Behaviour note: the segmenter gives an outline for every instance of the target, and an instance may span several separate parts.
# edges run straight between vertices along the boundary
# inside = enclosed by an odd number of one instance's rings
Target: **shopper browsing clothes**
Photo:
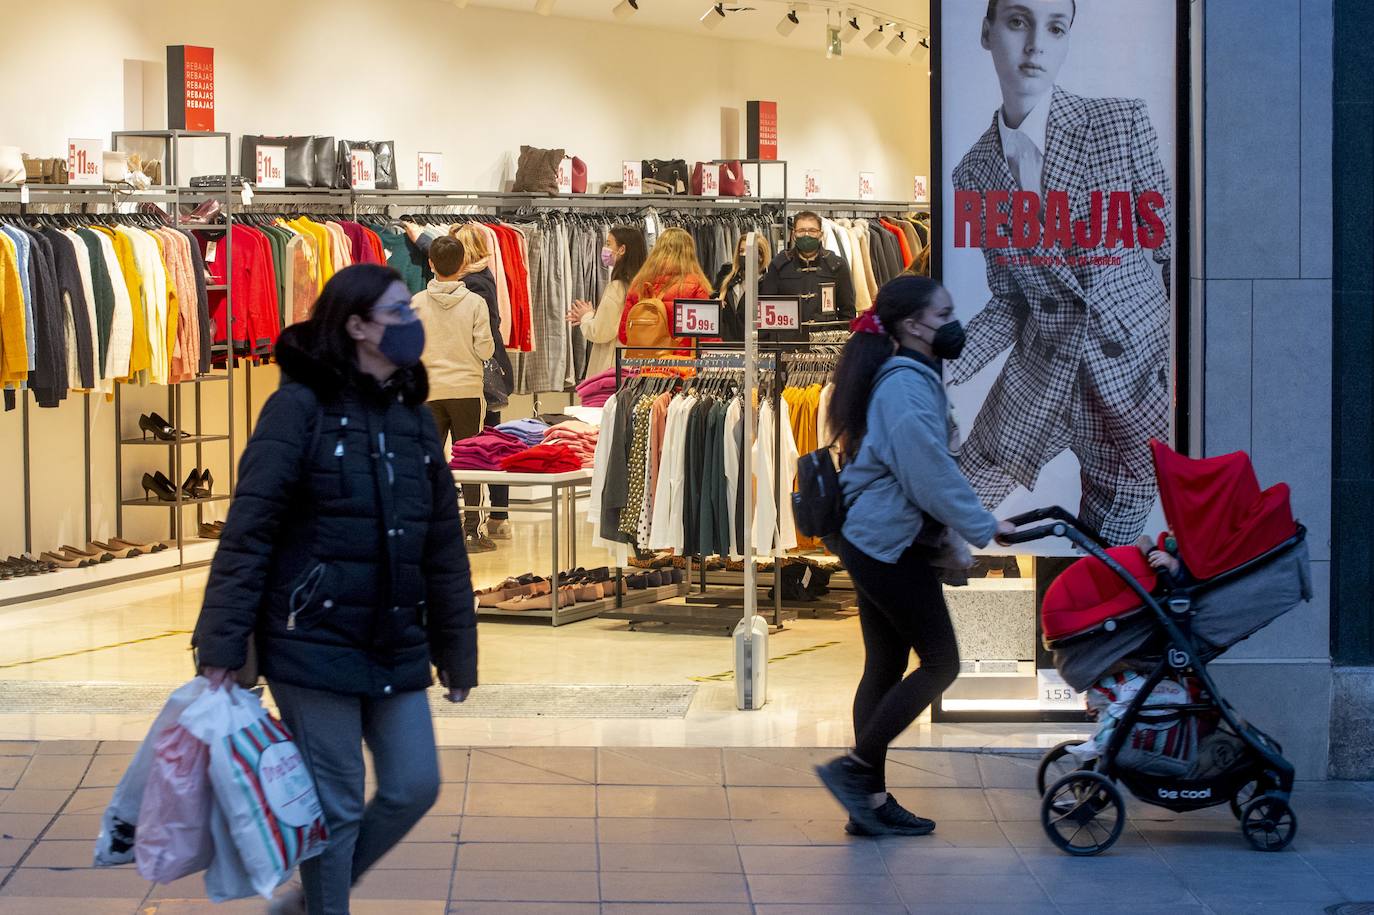
[[[794,217],[791,247],[773,259],[760,283],[760,294],[794,296],[798,298],[800,319],[803,323],[824,320],[849,320],[855,318],[855,294],[851,273],[846,263],[838,254],[824,249],[822,221],[820,215],[807,211]],[[834,314],[830,314],[826,308],[833,297]],[[800,340],[803,336],[800,330],[796,336]]]
[[[429,261],[434,277],[423,291],[415,296],[411,305],[423,325],[428,343],[425,355],[425,367],[429,374],[429,407],[433,413],[441,445],[451,436],[454,442],[480,434],[484,416],[483,394],[485,361],[493,357],[495,347],[487,305],[481,297],[467,287],[459,275],[466,255],[462,243],[452,236],[440,236],[429,246]],[[463,484],[463,498],[465,506],[464,538],[468,553],[496,550],[496,544],[480,532],[481,511],[474,507],[481,502],[481,487],[474,484]]]
[[[580,327],[583,336],[591,345],[585,376],[590,378],[613,367],[617,337],[631,282],[647,259],[647,243],[642,229],[626,226],[616,226],[610,230],[601,252],[601,264],[611,270],[610,280],[597,307],[584,300],[575,300],[567,315],[568,324]]]
[[[747,235],[739,240],[733,261],[720,267],[711,296],[721,302],[721,334],[724,341],[743,342],[746,324],[745,313],[745,281],[747,265],[746,256]],[[754,256],[761,278],[769,263],[769,244],[762,234],[758,234]]]
[[[673,226],[660,234],[646,261],[631,281],[626,299],[626,307],[621,317],[618,338],[621,343],[628,343],[627,330],[627,319],[634,306],[642,300],[658,300],[664,304],[667,326],[663,331],[670,336],[673,325],[675,302],[679,299],[704,299],[710,296],[708,281],[700,265],[695,244],[691,235],[683,229]],[[677,345],[688,348],[690,343],[678,338]]]
[[[429,411],[423,407],[429,382],[420,360],[427,336],[398,273],[378,265],[357,265],[342,270],[325,285],[310,320],[285,329],[275,349],[284,384],[268,400],[242,456],[238,484],[214,560],[193,639],[204,675],[219,682],[247,663],[250,640],[255,640],[260,670],[315,779],[330,835],[324,854],[301,864],[302,886],[275,900],[273,912],[347,915],[351,886],[405,835],[434,803],[441,783],[427,692],[435,666],[452,702],[463,702],[477,682],[477,642],[471,582],[454,487]],[[373,756],[377,791],[365,806],[363,743]]]
[[[838,365],[829,417],[844,463],[840,481],[848,515],[834,546],[855,583],[865,655],[864,671],[854,702],[855,749],[817,769],[824,783],[849,812],[851,834],[927,835],[936,824],[905,810],[885,788],[885,764],[888,747],[958,675],[960,662],[955,635],[935,564],[946,565],[945,556],[962,548],[955,536],[979,546],[1015,528],[986,511],[956,465],[951,447],[954,431],[941,377],[942,361],[958,357],[964,339],[947,290],[926,277],[898,277],[880,289],[873,308],[855,320]],[[919,658],[919,668],[904,678],[913,649]]]

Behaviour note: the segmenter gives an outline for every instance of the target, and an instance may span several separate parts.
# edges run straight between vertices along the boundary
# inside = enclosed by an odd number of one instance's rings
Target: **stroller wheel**
[[[1238,821],[1243,819],[1245,807],[1260,793],[1259,781],[1250,781],[1241,787],[1231,799],[1229,803],[1231,811]]]
[[[1115,785],[1100,773],[1078,769],[1052,784],[1042,799],[1041,810],[1042,825],[1051,841],[1064,852],[1077,856],[1092,856],[1107,850],[1116,842],[1124,828],[1126,816],[1123,798]]]
[[[1283,850],[1291,843],[1297,832],[1297,818],[1287,801],[1275,795],[1266,794],[1253,800],[1245,806],[1241,821],[1242,833],[1255,850],[1275,852]]]
[[[1043,797],[1048,786],[1053,784],[1067,775],[1082,768],[1090,771],[1093,767],[1093,763],[1080,767],[1076,758],[1069,752],[1070,748],[1078,746],[1086,742],[1079,740],[1063,741],[1051,749],[1041,759],[1036,774],[1036,786],[1039,796]]]

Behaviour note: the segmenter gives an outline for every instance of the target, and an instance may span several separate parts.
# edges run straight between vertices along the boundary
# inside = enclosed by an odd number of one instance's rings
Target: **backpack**
[[[839,473],[830,445],[803,455],[797,462],[797,490],[792,494],[795,524],[798,531],[806,537],[823,538],[839,534],[843,526],[847,511],[840,486]]]
[[[642,298],[630,308],[626,321],[626,341],[628,347],[658,350],[671,350],[675,343],[670,331],[667,306],[660,298]]]

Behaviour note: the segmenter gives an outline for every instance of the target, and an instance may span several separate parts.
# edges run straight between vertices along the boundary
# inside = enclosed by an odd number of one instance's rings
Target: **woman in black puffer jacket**
[[[420,359],[425,337],[401,277],[385,266],[362,265],[345,268],[326,284],[310,320],[285,329],[275,350],[284,381],[265,406],[243,455],[235,495],[213,564],[193,641],[204,673],[217,683],[246,663],[249,640],[255,638],[261,671],[315,778],[331,839],[324,854],[301,865],[303,889],[277,901],[276,912],[347,913],[350,887],[421,818],[438,796],[439,772],[427,691],[435,666],[451,701],[463,701],[478,681],[475,614],[456,491],[425,402],[428,385]],[[364,809],[363,741],[374,756],[378,793]]]

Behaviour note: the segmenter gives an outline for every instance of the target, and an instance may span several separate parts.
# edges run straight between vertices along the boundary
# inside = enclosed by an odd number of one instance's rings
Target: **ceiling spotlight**
[[[536,0],[535,7],[535,12],[541,16],[550,16],[557,0]]]
[[[905,49],[906,43],[905,35],[904,31],[899,31],[887,46],[887,50],[891,53],[895,55],[899,53]]]
[[[917,60],[924,60],[930,52],[930,39],[928,35],[920,39],[916,44],[916,49],[913,56]]]
[[[725,12],[723,3],[715,3],[705,12],[700,19],[701,24],[709,30],[713,30],[719,26],[725,17]]]
[[[844,43],[848,43],[859,36],[862,32],[862,28],[860,24],[857,16],[850,16],[845,19],[840,27],[841,38]]]
[[[777,24],[776,29],[781,36],[786,37],[790,35],[796,28],[799,24],[799,18],[795,9],[791,9],[783,19]]]
[[[616,19],[623,20],[627,19],[638,11],[638,0],[621,0],[613,9],[613,14]]]
[[[883,42],[885,38],[885,25],[879,24],[864,40],[866,45],[872,50],[876,50]]]

